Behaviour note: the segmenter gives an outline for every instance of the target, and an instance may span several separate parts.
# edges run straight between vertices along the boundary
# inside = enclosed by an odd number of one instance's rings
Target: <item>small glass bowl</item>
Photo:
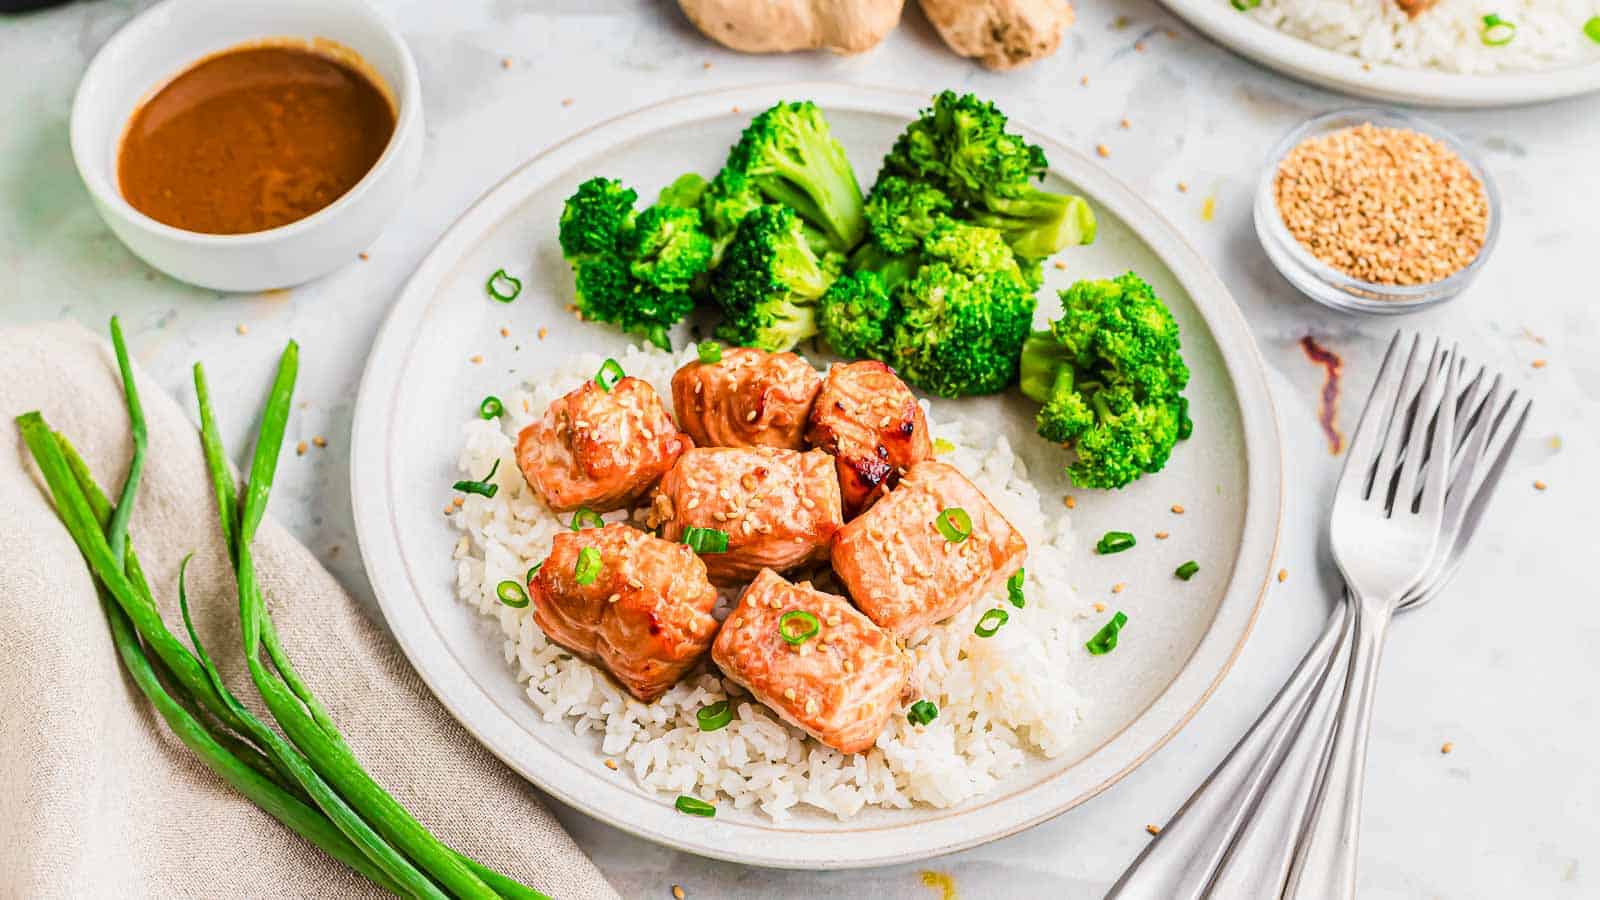
[[[1426,121],[1394,111],[1374,108],[1356,108],[1329,113],[1313,118],[1290,132],[1273,148],[1256,193],[1253,216],[1257,234],[1269,259],[1287,280],[1312,300],[1342,311],[1388,315],[1410,313],[1451,300],[1467,288],[1488,259],[1497,242],[1500,220],[1500,198],[1494,182],[1478,159],[1452,134]],[[1469,265],[1442,280],[1419,285],[1394,285],[1373,283],[1349,276],[1316,258],[1288,231],[1276,204],[1274,181],[1280,165],[1290,150],[1305,139],[1365,123],[1410,129],[1440,140],[1459,156],[1484,186],[1489,211],[1483,246]]]

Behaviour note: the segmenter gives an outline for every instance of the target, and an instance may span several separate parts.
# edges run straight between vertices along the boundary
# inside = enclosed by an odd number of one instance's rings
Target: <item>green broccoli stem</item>
[[[1057,391],[1061,388],[1061,376],[1065,375],[1068,389],[1072,386],[1073,370],[1067,351],[1050,330],[1040,330],[1030,334],[1023,344],[1020,362],[1020,390],[1025,396],[1043,405],[1058,395]]]
[[[807,154],[802,162],[795,164],[786,157],[768,158],[778,177],[756,176],[754,180],[761,192],[771,200],[791,207],[804,219],[825,232],[835,249],[846,254],[860,243],[866,227],[863,196],[847,160],[833,158],[837,155],[829,151],[817,154]],[[816,142],[832,142],[824,135],[815,137]]]
[[[897,254],[888,252],[874,242],[868,241],[860,246],[850,257],[849,268],[852,272],[870,271],[876,274],[882,283],[885,293],[892,294],[897,287],[913,277],[922,264],[921,256],[915,253]]]
[[[1083,198],[1072,195],[1056,194],[1031,187],[1025,194],[1015,197],[985,195],[985,208],[973,210],[972,222],[1000,230],[1017,256],[1033,259],[1044,259],[1066,247],[1093,243],[1096,231],[1096,222],[1092,209]]]

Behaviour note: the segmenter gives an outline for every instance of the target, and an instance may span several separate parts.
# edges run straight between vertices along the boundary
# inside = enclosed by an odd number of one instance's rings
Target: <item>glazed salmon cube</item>
[[[717,635],[711,657],[725,675],[745,688],[785,720],[842,753],[858,753],[871,747],[891,714],[907,699],[911,663],[890,635],[856,610],[846,599],[814,589],[809,583],[792,584],[770,569],[763,569],[745,591]],[[807,633],[814,624],[817,634],[797,644],[783,638],[780,627],[794,635]]]
[[[932,457],[931,439],[923,410],[908,387],[887,365],[874,360],[831,366],[813,407],[806,435],[808,444],[834,455],[846,518],[851,519],[874,502],[913,464]]]
[[[678,430],[653,387],[640,379],[625,376],[608,391],[592,380],[551,403],[541,420],[522,429],[515,448],[518,465],[533,490],[554,510],[567,511],[585,507],[602,512],[628,507],[647,493],[693,443]]]
[[[664,539],[679,541],[689,527],[715,530],[727,536],[727,551],[702,555],[710,577],[716,584],[736,584],[750,580],[764,567],[782,571],[827,558],[832,539],[842,523],[839,491],[831,457],[820,451],[801,452],[765,447],[743,448],[697,448],[687,451],[664,477],[651,508],[649,523],[661,526]]]
[[[1023,564],[1027,550],[1024,539],[977,488],[952,465],[926,460],[911,467],[893,490],[839,532],[831,555],[834,569],[859,608],[875,623],[898,634],[906,634],[952,616],[997,587]],[[969,536],[953,541],[940,530],[937,520],[946,510],[963,509],[971,521]]]
[[[811,365],[792,352],[774,354],[751,348],[728,348],[721,351],[721,359],[712,363],[694,361],[677,370],[672,380],[673,406],[682,429],[701,447],[769,446],[797,450],[804,449],[803,434],[812,405],[823,380]]]
[[[549,639],[610,673],[632,695],[645,703],[655,701],[695,665],[710,646],[718,625],[711,613],[717,601],[716,590],[707,579],[704,566],[690,547],[665,541],[621,523],[556,534],[549,555],[527,584],[535,621]]]

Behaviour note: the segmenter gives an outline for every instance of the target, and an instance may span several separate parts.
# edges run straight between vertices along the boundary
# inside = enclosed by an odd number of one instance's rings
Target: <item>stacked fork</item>
[[[1381,652],[1392,614],[1426,604],[1450,581],[1494,491],[1531,407],[1498,373],[1469,365],[1454,347],[1424,350],[1422,338],[1395,334],[1346,457],[1330,521],[1332,549],[1348,588],[1320,637],[1256,723],[1114,885],[1107,898],[1166,900],[1209,898],[1353,898],[1366,744]]]

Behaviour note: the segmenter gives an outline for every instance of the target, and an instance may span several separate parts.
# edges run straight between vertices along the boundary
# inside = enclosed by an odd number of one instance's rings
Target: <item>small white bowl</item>
[[[222,291],[259,291],[296,285],[325,274],[355,259],[394,216],[410,190],[420,163],[424,132],[420,88],[415,63],[398,31],[387,18],[360,0],[166,0],[132,20],[108,41],[88,67],[74,99],[71,122],[71,145],[75,163],[101,217],[124,244],[145,262],[182,281]],[[159,222],[133,208],[122,195],[116,177],[119,146],[130,116],[151,94],[204,56],[264,38],[323,39],[353,51],[381,80],[395,104],[396,124],[391,140],[371,170],[342,197],[306,218],[266,231],[232,235],[199,234]]]

